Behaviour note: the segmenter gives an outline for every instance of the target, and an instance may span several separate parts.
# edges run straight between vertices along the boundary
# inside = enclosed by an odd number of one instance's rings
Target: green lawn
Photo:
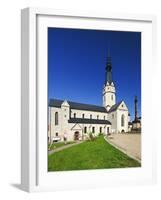
[[[73,170],[94,169],[116,168],[133,167],[139,167],[141,163],[139,163],[133,159],[130,158],[126,155],[120,151],[115,148],[104,140],[103,136],[99,136],[95,141],[86,141],[82,143],[77,145],[49,155],[48,158],[48,171],[58,171]]]
[[[65,144],[64,142],[60,142],[54,143],[50,145],[49,143],[48,146],[48,150],[50,147],[50,150],[57,149],[55,148],[61,147],[66,145],[75,143],[75,141],[69,141]]]

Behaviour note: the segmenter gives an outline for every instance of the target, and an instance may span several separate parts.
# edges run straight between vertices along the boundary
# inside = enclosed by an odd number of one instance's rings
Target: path
[[[109,143],[126,154],[130,157],[131,157],[140,162],[141,162],[141,134],[129,133],[127,133],[122,134],[112,134],[112,135],[105,138]]]
[[[70,144],[67,144],[63,146],[57,148],[53,150],[48,151],[48,155],[49,155],[53,153],[63,150],[68,148],[82,143],[84,141],[78,141],[78,142]]]

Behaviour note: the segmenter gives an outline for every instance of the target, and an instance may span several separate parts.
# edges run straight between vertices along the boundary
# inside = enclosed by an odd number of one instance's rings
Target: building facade
[[[112,65],[111,58],[112,57],[108,56],[105,73],[105,81],[103,87],[102,98],[103,96],[103,102],[102,106],[93,105],[74,102],[66,100],[50,99],[48,109],[49,116],[48,119],[48,136],[49,142],[56,140],[63,140],[65,136],[68,141],[77,140],[82,140],[86,138],[91,133],[96,136],[101,133],[103,134],[116,133],[129,132],[129,127],[128,125],[130,120],[129,115],[128,109],[124,101],[120,101],[116,103],[116,91],[114,82],[112,78]]]

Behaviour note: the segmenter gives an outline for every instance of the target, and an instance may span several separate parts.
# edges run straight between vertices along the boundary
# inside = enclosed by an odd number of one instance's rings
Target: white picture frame
[[[153,117],[149,114],[152,112],[152,96],[148,93],[146,88],[152,89],[153,85],[148,85],[149,79],[152,73],[148,70],[152,64],[155,68],[154,62],[155,58],[156,42],[155,38],[156,21],[155,16],[147,15],[114,14],[98,12],[93,13],[88,12],[66,11],[38,8],[26,8],[22,10],[21,23],[21,45],[22,49],[21,58],[21,64],[22,68],[21,73],[21,186],[23,190],[31,192],[36,191],[51,191],[69,189],[91,188],[112,186],[126,184],[130,185],[155,183],[156,179],[155,132],[151,138],[150,132],[153,128],[152,125],[154,121]],[[43,140],[47,135],[46,126],[47,120],[47,106],[47,97],[44,95],[47,91],[47,65],[46,61],[47,57],[47,50],[45,54],[43,47],[47,45],[45,37],[46,37],[46,29],[48,26],[63,27],[75,27],[92,29],[93,28],[107,30],[106,23],[110,22],[108,26],[110,26],[112,30],[121,30],[142,31],[142,37],[142,109],[143,120],[142,139],[142,156],[143,160],[142,167],[138,169],[120,169],[88,170],[68,172],[54,172],[49,174],[46,170],[47,146],[47,142]],[[43,117],[40,113],[46,113]]]

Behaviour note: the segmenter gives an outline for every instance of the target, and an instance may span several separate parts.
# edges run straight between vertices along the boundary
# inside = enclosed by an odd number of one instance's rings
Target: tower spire
[[[110,52],[108,47],[107,62],[106,60],[105,76],[105,82],[103,90],[103,105],[107,110],[108,111],[111,107],[112,106],[116,103],[116,95],[115,95],[116,93],[114,84],[112,78],[112,65]]]
[[[108,53],[106,65],[105,80],[105,86],[107,83],[107,81],[110,85],[112,82],[112,66],[110,52],[109,47],[108,49]]]

